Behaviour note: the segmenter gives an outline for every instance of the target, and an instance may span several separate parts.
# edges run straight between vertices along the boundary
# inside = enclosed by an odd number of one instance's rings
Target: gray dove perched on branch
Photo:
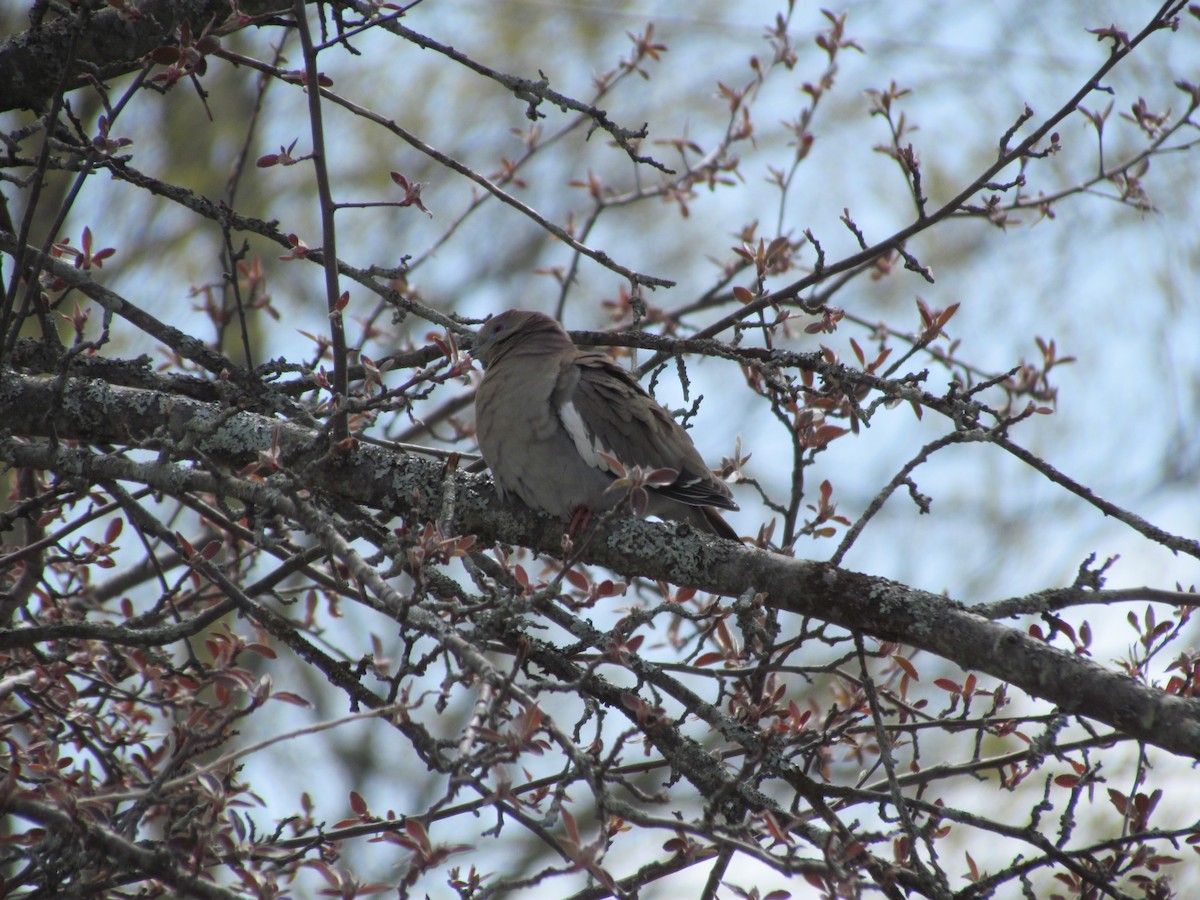
[[[502,500],[514,495],[530,507],[564,519],[581,511],[604,511],[617,505],[627,492],[612,485],[636,467],[650,473],[642,483],[647,512],[663,518],[684,521],[705,532],[741,540],[714,508],[738,509],[726,484],[712,475],[684,429],[626,372],[605,354],[578,349],[556,320],[538,312],[512,309],[491,318],[480,328],[471,354],[486,370],[475,400],[477,438]],[[621,486],[637,485],[637,475]]]

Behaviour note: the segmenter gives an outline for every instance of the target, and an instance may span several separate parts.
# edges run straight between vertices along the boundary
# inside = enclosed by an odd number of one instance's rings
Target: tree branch
[[[1170,695],[976,614],[952,600],[881,578],[698,536],[684,526],[655,524],[624,517],[604,526],[581,553],[584,560],[626,575],[648,577],[733,597],[751,588],[764,594],[766,605],[921,649],[1014,685],[1069,712],[1100,721],[1138,740],[1200,759],[1200,701]],[[0,385],[0,415],[12,435],[140,446],[148,438],[194,448],[189,452],[237,468],[273,451],[281,468],[345,500],[425,521],[436,521],[441,511],[448,472],[444,465],[366,445],[345,453],[317,455],[312,431],[268,418],[159,393],[73,380],[61,394],[51,381],[6,372]],[[10,437],[0,443],[0,456],[12,464],[52,470],[59,474],[131,480],[173,493],[193,490],[236,493],[239,483],[256,490],[262,485],[214,476],[181,466],[138,462],[65,447],[23,443]],[[451,477],[456,495],[454,529],[487,540],[518,544],[555,555],[562,551],[562,522],[500,503],[486,478],[457,473]]]
[[[153,877],[180,892],[181,896],[202,898],[202,900],[242,900],[244,895],[221,887],[185,871],[185,860],[174,861],[163,844],[146,845],[130,841],[101,824],[79,816],[72,816],[56,807],[25,798],[15,796],[7,798],[1,805],[6,812],[38,823],[63,836],[77,834],[88,848],[101,851],[112,859],[122,861],[149,877]]]
[[[171,43],[179,24],[187,21],[202,28],[211,21],[224,22],[234,12],[231,3],[226,0],[142,0],[136,4],[138,16],[133,19],[112,8],[91,16],[79,33],[79,41],[74,59],[75,71],[67,78],[68,90],[73,90],[87,83],[92,77],[102,81],[121,76],[141,68],[143,57],[159,46]],[[0,43],[0,111],[19,109],[43,110],[57,90],[69,56],[66,52],[74,19],[58,18],[40,27],[11,36]],[[286,0],[242,0],[237,5],[241,14],[253,17],[286,8]]]

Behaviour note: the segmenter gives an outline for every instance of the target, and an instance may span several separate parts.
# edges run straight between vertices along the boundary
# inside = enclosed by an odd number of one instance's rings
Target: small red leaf
[[[894,655],[890,657],[896,665],[904,671],[909,677],[915,681],[919,681],[919,676],[917,671],[910,660],[900,655]]]
[[[305,708],[314,708],[313,704],[305,698],[297,694],[290,692],[277,692],[272,694],[270,699],[276,700]]]
[[[516,565],[513,570],[513,575],[517,582],[523,589],[528,590],[530,586],[529,578],[524,568],[520,565]]]
[[[106,531],[104,543],[112,545],[118,538],[122,532],[124,523],[124,518],[114,518],[110,523]]]

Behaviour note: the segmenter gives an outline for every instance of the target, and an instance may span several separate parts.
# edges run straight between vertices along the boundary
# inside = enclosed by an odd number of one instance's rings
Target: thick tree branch
[[[981,616],[948,599],[880,578],[697,536],[683,526],[664,526],[623,518],[604,528],[584,549],[583,559],[626,575],[659,579],[723,595],[741,595],[750,587],[765,594],[769,606],[916,647],[1014,685],[1067,711],[1103,722],[1135,739],[1200,759],[1200,702],[1164,693]],[[277,464],[342,499],[389,511],[417,521],[436,521],[441,516],[448,473],[443,465],[365,445],[341,454],[328,453],[311,431],[279,421],[159,393],[73,380],[59,393],[54,380],[8,373],[0,377],[0,415],[12,435],[102,444],[188,446],[197,455],[237,468],[277,449]],[[41,444],[29,444],[10,438],[0,444],[0,453],[11,464],[55,470],[58,474],[136,480],[173,492],[227,490],[237,481],[164,465],[158,479],[150,477],[156,465]],[[453,474],[455,531],[557,554],[561,551],[562,523],[499,503],[485,477]]]
[[[83,816],[71,815],[54,806],[21,797],[8,797],[0,806],[6,812],[35,822],[64,836],[77,836],[89,850],[99,851],[130,866],[139,873],[155,878],[179,892],[179,896],[201,898],[205,900],[240,900],[244,895],[212,883],[187,871],[189,865],[186,859],[174,859],[163,844],[146,844],[133,842],[102,825]]]
[[[74,70],[67,78],[68,91],[80,87],[93,77],[101,81],[127,74],[141,67],[143,57],[157,47],[171,42],[181,22],[190,22],[197,33],[211,22],[222,23],[232,14],[232,6],[228,0],[143,0],[126,5],[136,8],[138,14],[135,18],[111,8],[93,15],[80,27],[71,18],[60,18],[0,41],[0,111],[19,109],[41,110],[49,103],[62,78],[72,28],[79,27],[79,38],[74,59]],[[243,15],[256,16],[287,7],[285,0],[241,0],[237,7]]]

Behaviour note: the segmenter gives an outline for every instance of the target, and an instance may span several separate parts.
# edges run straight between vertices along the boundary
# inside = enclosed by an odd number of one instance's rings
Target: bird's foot
[[[570,538],[586,529],[590,522],[592,515],[592,510],[586,506],[580,506],[574,512],[568,528],[567,535]]]

